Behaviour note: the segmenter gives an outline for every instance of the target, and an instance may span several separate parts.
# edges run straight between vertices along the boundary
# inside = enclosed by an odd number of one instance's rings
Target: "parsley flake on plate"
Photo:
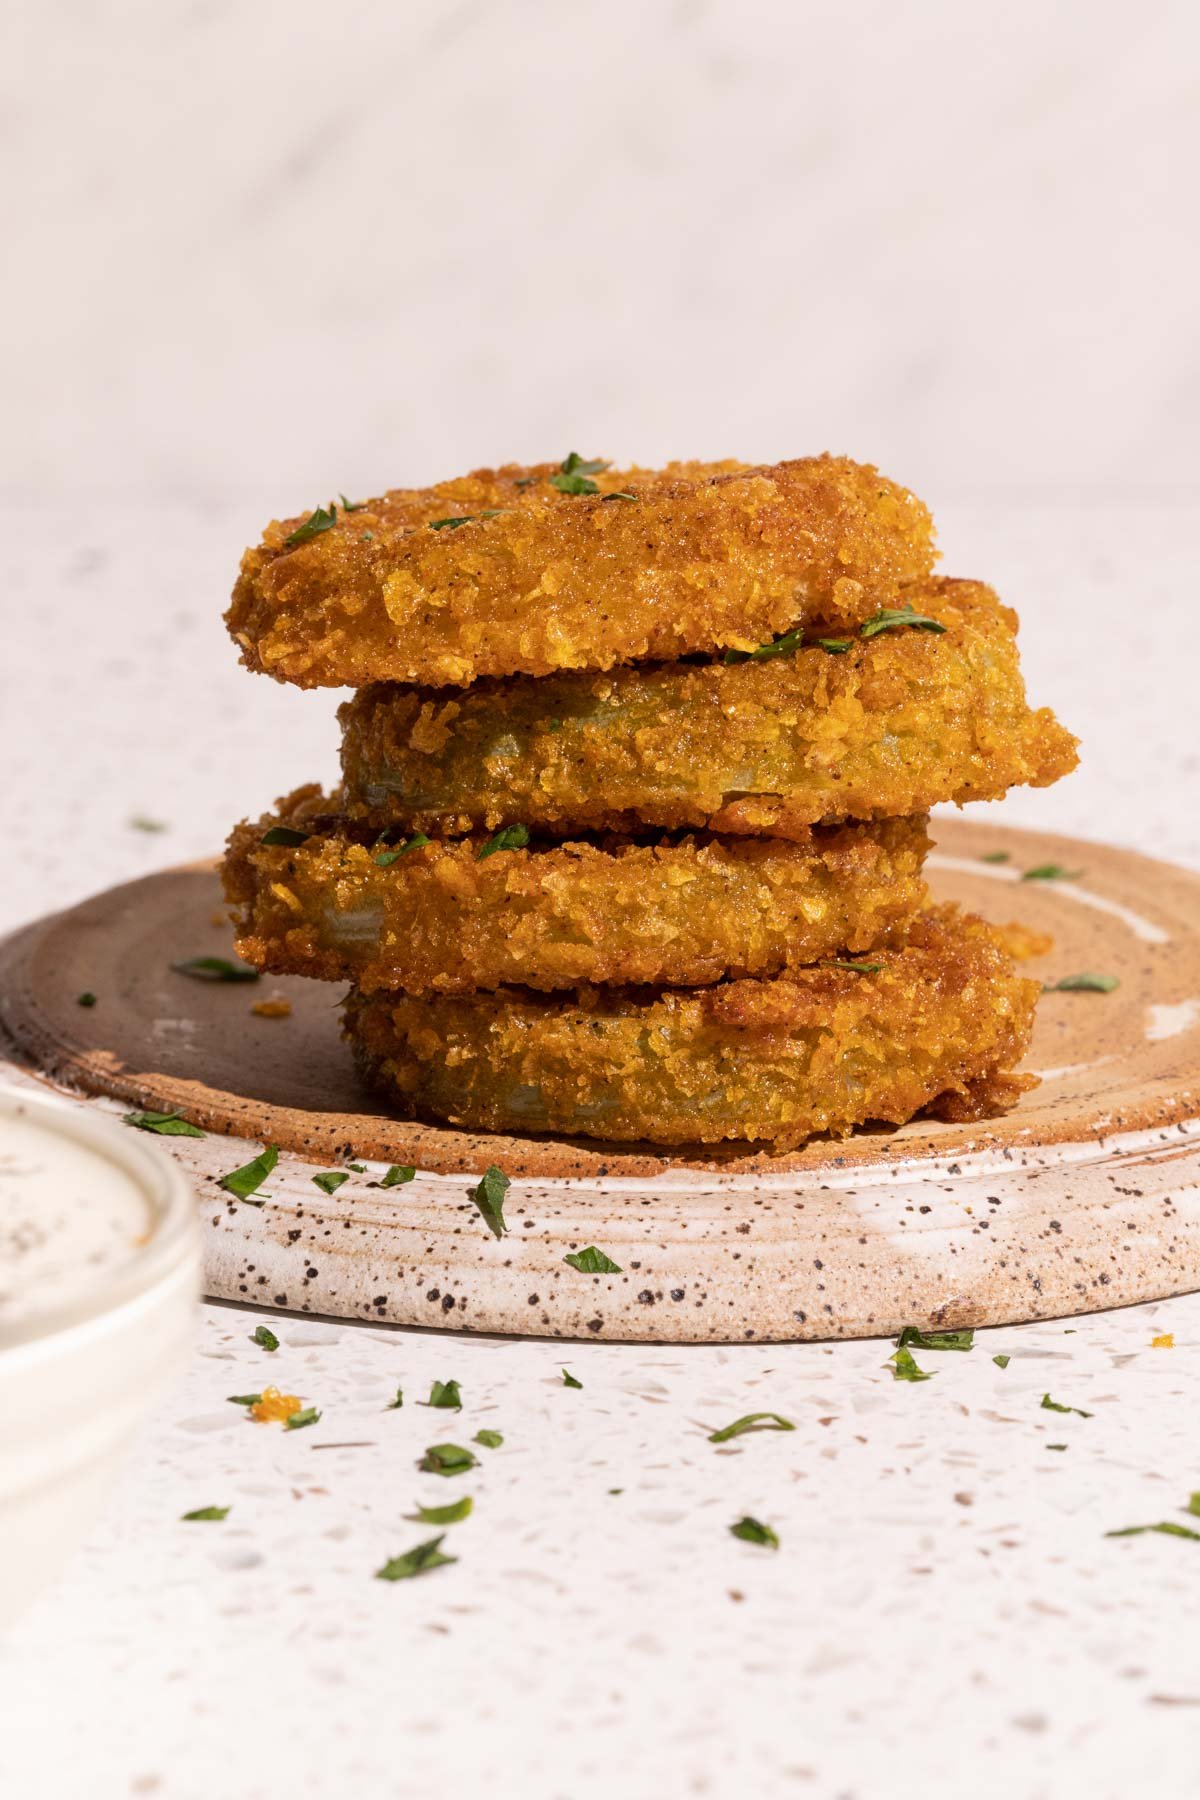
[[[394,1400],[388,1403],[384,1410],[400,1410],[403,1406],[403,1391],[402,1387],[397,1387]]]
[[[502,828],[482,844],[476,854],[476,860],[483,860],[500,851],[507,851],[526,848],[530,840],[529,828],[523,824],[514,824]]]
[[[1117,1538],[1154,1533],[1200,1541],[1200,1532],[1172,1521],[1162,1521],[1151,1524],[1126,1527],[1108,1531],[1104,1535],[1109,1538]]]
[[[406,1516],[412,1520],[430,1525],[447,1525],[461,1521],[469,1516],[473,1509],[473,1499],[469,1496],[464,1496],[458,1500],[442,1506],[426,1506],[418,1504],[414,1512]]]
[[[562,1384],[567,1387],[578,1389],[582,1389],[584,1384],[568,1370],[561,1368]]]
[[[942,1331],[925,1331],[914,1326],[907,1326],[900,1332],[897,1342],[899,1349],[910,1346],[920,1350],[933,1351],[969,1351],[973,1348],[974,1328]]]
[[[291,1414],[284,1421],[286,1430],[296,1430],[305,1428],[319,1421],[322,1415],[319,1409],[309,1406]]]
[[[1091,972],[1081,972],[1063,977],[1054,982],[1043,984],[1043,993],[1082,991],[1108,993],[1114,991],[1119,985],[1119,977]]]
[[[238,1198],[260,1206],[264,1199],[252,1199],[261,1185],[277,1165],[279,1153],[277,1146],[267,1145],[261,1153],[246,1164],[229,1172],[220,1178],[216,1185]]]
[[[279,1347],[279,1339],[266,1325],[260,1324],[252,1335],[252,1341],[267,1352],[276,1352]]]
[[[1000,849],[981,854],[980,860],[985,863],[994,864],[1006,863],[1011,860],[1011,854],[1008,850]]]
[[[492,1429],[482,1428],[474,1435],[474,1441],[487,1448],[494,1449],[502,1446],[504,1439],[501,1433]]]
[[[1040,1408],[1062,1414],[1073,1414],[1086,1419],[1093,1417],[1092,1413],[1072,1406],[1059,1403],[1053,1400],[1048,1393],[1044,1393],[1040,1403]]]
[[[440,1549],[445,1534],[441,1534],[437,1537],[420,1544],[399,1556],[387,1560],[381,1568],[376,1571],[376,1579],[395,1581],[417,1577],[436,1568],[456,1563],[458,1558],[443,1554]]]
[[[148,834],[158,834],[166,831],[168,827],[166,823],[155,818],[135,813],[128,821],[130,827]]]
[[[775,1530],[750,1516],[745,1516],[729,1526],[730,1533],[737,1538],[753,1544],[777,1550],[780,1542]]]
[[[259,970],[249,965],[217,956],[205,955],[171,963],[170,967],[174,971],[203,981],[227,983],[253,982],[260,978]]]
[[[259,1404],[263,1397],[261,1393],[226,1396],[228,1402],[236,1405],[247,1407]]]
[[[478,1465],[478,1460],[470,1449],[450,1443],[428,1446],[417,1466],[421,1471],[447,1476],[461,1474]]]
[[[495,1238],[502,1237],[508,1228],[503,1215],[503,1207],[507,1191],[511,1185],[510,1179],[495,1165],[490,1165],[476,1187],[470,1190],[469,1196],[480,1212]]]
[[[593,1274],[618,1273],[622,1272],[621,1266],[592,1244],[577,1252],[566,1253],[563,1260],[579,1272]]]
[[[94,992],[86,990],[77,996],[77,1004],[82,1007],[87,1008],[95,1007],[97,1003],[97,998]]]
[[[723,1443],[749,1433],[761,1431],[790,1431],[796,1429],[793,1422],[776,1412],[764,1411],[744,1415],[730,1424],[709,1434],[708,1442]]]
[[[1004,1353],[1000,1353],[993,1356],[992,1360],[994,1364],[1003,1370],[1008,1366],[1011,1359],[1009,1355]]]
[[[432,1383],[429,1399],[421,1404],[435,1408],[461,1410],[462,1402],[458,1380],[451,1379],[445,1382],[435,1379]]]
[[[220,1521],[225,1519],[231,1510],[230,1506],[209,1505],[188,1512],[181,1516],[182,1522],[197,1521]]]
[[[411,1182],[415,1178],[416,1168],[411,1165],[391,1165],[381,1179],[377,1182],[372,1182],[368,1184],[371,1188],[388,1189]]]
[[[312,1175],[312,1182],[329,1195],[334,1194],[349,1178],[349,1174],[342,1170],[330,1169]]]
[[[123,1115],[123,1122],[138,1129],[161,1135],[203,1138],[206,1133],[185,1119],[177,1112],[135,1111]]]
[[[1020,877],[1021,881],[1057,881],[1082,879],[1084,870],[1070,870],[1058,863],[1048,862],[1023,871]]]
[[[932,1372],[922,1371],[907,1348],[902,1347],[897,1349],[889,1360],[894,1380],[913,1382],[925,1381],[932,1378]]]

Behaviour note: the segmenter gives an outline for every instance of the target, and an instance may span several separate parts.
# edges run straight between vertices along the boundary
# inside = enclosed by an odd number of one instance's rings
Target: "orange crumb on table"
[[[1151,1347],[1160,1348],[1174,1348],[1174,1338],[1173,1333],[1166,1333],[1155,1336],[1152,1340]]]
[[[276,1387],[266,1387],[259,1400],[249,1407],[249,1416],[260,1422],[283,1422],[302,1410],[302,1401],[298,1396],[284,1394]]]
[[[266,1018],[285,1018],[291,1016],[291,1002],[285,998],[279,997],[271,997],[254,1002],[251,1006],[250,1010],[253,1015]]]

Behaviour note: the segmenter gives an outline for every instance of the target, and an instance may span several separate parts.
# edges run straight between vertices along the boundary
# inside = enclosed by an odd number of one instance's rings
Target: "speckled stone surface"
[[[248,1341],[258,1315],[210,1305],[188,1382],[147,1431],[138,1458],[84,1550],[0,1649],[0,1790],[18,1796],[248,1800],[519,1795],[541,1800],[687,1795],[912,1800],[938,1787],[1033,1800],[1190,1798],[1200,1766],[1200,1543],[1163,1535],[1106,1540],[1109,1528],[1173,1518],[1200,1482],[1193,1399],[1200,1368],[1200,1298],[990,1332],[966,1355],[917,1353],[932,1382],[893,1382],[884,1343],[669,1347],[499,1341],[285,1317],[273,1358]],[[124,878],[210,852],[230,818],[333,766],[333,704],[252,681],[234,666],[214,614],[236,547],[266,513],[254,496],[241,506],[147,514],[110,505],[12,520],[2,701],[9,861],[0,921],[6,928]],[[1084,738],[1084,768],[1054,791],[1016,796],[983,816],[1106,840],[1198,866],[1193,636],[1195,510],[940,505],[949,570],[986,574],[1021,611],[1029,683]],[[403,1514],[468,1491],[477,1510],[447,1535],[459,1563],[394,1587],[371,1578],[382,1561],[431,1534]],[[320,1423],[297,1434],[249,1424],[224,1398],[270,1379],[322,1408]],[[480,1468],[452,1482],[415,1471],[427,1443],[468,1439],[483,1425],[506,1434]],[[761,1407],[784,1411],[797,1428],[710,1445],[704,1430]],[[432,1378],[462,1382],[462,1417],[416,1407]],[[775,1526],[778,1553],[733,1540],[726,1527],[747,1512]],[[178,1524],[179,1513],[211,1502],[233,1507],[224,1524]],[[1093,1417],[1043,1411],[1043,1392]],[[135,813],[167,823],[157,835],[128,826]],[[585,1386],[562,1386],[564,1360]],[[382,1411],[401,1383],[405,1408]]]

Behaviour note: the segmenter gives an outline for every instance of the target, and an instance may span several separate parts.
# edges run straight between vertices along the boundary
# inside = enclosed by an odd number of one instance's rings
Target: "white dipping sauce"
[[[40,1116],[0,1116],[0,1327],[26,1323],[40,1313],[72,1306],[134,1259],[153,1231],[154,1217],[150,1201],[133,1176],[95,1150],[48,1126]]]

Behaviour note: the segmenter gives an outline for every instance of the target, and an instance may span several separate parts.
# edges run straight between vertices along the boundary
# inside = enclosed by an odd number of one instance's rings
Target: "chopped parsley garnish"
[[[501,1447],[504,1441],[501,1433],[492,1429],[482,1428],[475,1434],[474,1441],[484,1447],[492,1449]]]
[[[355,1173],[365,1173],[365,1165],[359,1162],[350,1162],[346,1164],[347,1169]]]
[[[838,639],[822,638],[816,640],[817,646],[829,654],[839,655],[844,654],[852,648],[853,639]]]
[[[293,547],[304,543],[333,527],[337,521],[337,507],[331,501],[328,508],[317,507],[307,519],[284,539],[286,547]]]
[[[482,844],[476,854],[476,860],[483,860],[500,851],[506,851],[526,848],[530,840],[529,828],[523,824],[514,824],[502,828]]]
[[[430,1407],[457,1410],[461,1410],[462,1404],[459,1383],[453,1379],[444,1382],[435,1379],[432,1383],[429,1399],[424,1404]]]
[[[130,827],[148,834],[156,834],[165,832],[168,828],[165,822],[143,815],[133,815],[129,820]]]
[[[182,1521],[217,1521],[224,1520],[231,1510],[230,1506],[209,1505],[186,1513],[181,1516]]]
[[[1094,1414],[1072,1406],[1058,1403],[1051,1399],[1049,1393],[1044,1393],[1040,1404],[1040,1408],[1062,1414],[1073,1414],[1085,1418],[1091,1418]]]
[[[456,529],[468,523],[489,519],[498,515],[503,509],[489,509],[475,515],[461,515],[430,521],[429,528],[436,531],[447,529]]]
[[[1011,852],[1001,849],[982,854],[980,860],[986,863],[997,864],[1005,863],[1011,860]]]
[[[267,1145],[259,1155],[246,1164],[228,1173],[220,1178],[217,1185],[241,1200],[250,1200],[276,1166],[279,1153],[277,1146]],[[253,1200],[252,1204],[262,1204],[262,1200]]]
[[[564,1367],[561,1369],[562,1385],[572,1388],[579,1389],[583,1388],[582,1382],[575,1377],[571,1372]]]
[[[395,1581],[417,1577],[436,1568],[456,1563],[459,1558],[443,1554],[440,1549],[445,1535],[441,1534],[437,1537],[422,1543],[399,1556],[388,1559],[382,1567],[376,1571],[376,1579]]]
[[[632,493],[624,491],[615,491],[604,495],[602,504],[615,501],[636,503],[639,497]]]
[[[897,609],[883,608],[860,626],[859,636],[868,640],[883,631],[900,627],[910,627],[943,634],[947,629],[944,624],[928,616],[916,612],[911,603]]]
[[[1058,863],[1050,862],[1029,869],[1022,872],[1020,879],[1024,881],[1052,881],[1081,879],[1084,874],[1083,870],[1070,870]]]
[[[97,998],[94,992],[86,990],[77,996],[77,1004],[82,1007],[87,1008],[95,1007],[97,1003]]]
[[[447,1525],[462,1521],[470,1515],[473,1509],[473,1499],[469,1496],[464,1496],[458,1500],[442,1506],[426,1506],[418,1504],[413,1513],[407,1516],[415,1521],[431,1525]]]
[[[397,1387],[394,1400],[390,1402],[384,1410],[400,1410],[403,1406],[403,1391],[402,1387]]]
[[[729,1526],[730,1533],[737,1538],[753,1544],[774,1549],[779,1549],[779,1539],[773,1528],[764,1524],[750,1516],[745,1516]]]
[[[377,853],[372,857],[377,866],[384,868],[391,866],[397,859],[412,850],[428,845],[431,841],[427,835],[419,831],[399,845]]]
[[[1007,1367],[1011,1359],[1009,1355],[1004,1353],[1000,1353],[993,1356],[992,1360],[994,1364],[1003,1370]]]
[[[618,1273],[622,1272],[621,1266],[592,1244],[579,1252],[567,1253],[563,1260],[579,1272],[591,1274]]]
[[[339,498],[344,513],[348,514],[352,514],[366,509],[368,503],[353,503],[349,502],[344,494],[339,494]]]
[[[260,1324],[252,1335],[252,1341],[267,1352],[276,1352],[279,1347],[279,1339],[266,1325]]]
[[[312,1176],[312,1181],[327,1194],[332,1195],[350,1178],[347,1172],[340,1170],[331,1169],[323,1171]]]
[[[733,666],[753,660],[767,660],[793,654],[803,646],[803,627],[796,627],[749,652],[733,649],[725,651],[724,661],[727,666]]]
[[[415,1177],[416,1169],[411,1165],[391,1165],[379,1182],[368,1183],[369,1187],[384,1189],[388,1189],[411,1182]]]
[[[910,1346],[927,1351],[969,1351],[973,1346],[974,1330],[970,1328],[956,1330],[928,1332],[910,1325],[902,1330],[897,1341],[899,1349]]]
[[[589,477],[608,468],[610,463],[603,460],[587,461],[572,451],[563,462],[558,472],[549,478],[550,485],[562,493],[572,495],[593,495],[599,492],[598,485]]]
[[[317,1422],[322,1416],[319,1409],[309,1406],[289,1415],[285,1421],[285,1430],[295,1430],[305,1428]]]
[[[932,1372],[921,1371],[908,1348],[898,1348],[890,1359],[894,1379],[912,1382],[924,1381],[932,1378]]]
[[[295,847],[305,842],[311,833],[283,825],[277,825],[268,829],[259,842],[265,846],[280,846]]]
[[[820,966],[863,974],[878,972],[886,966],[882,962],[860,962],[836,959],[831,959]]]
[[[228,983],[258,981],[260,973],[257,969],[249,965],[216,956],[206,955],[175,962],[170,965],[172,970],[200,980]]]
[[[742,1416],[728,1425],[709,1434],[708,1442],[723,1443],[748,1433],[767,1430],[780,1431],[790,1431],[795,1429],[794,1423],[776,1412],[763,1411]]]
[[[451,1443],[428,1446],[417,1467],[422,1471],[447,1476],[460,1474],[478,1465],[478,1460],[470,1449]]]
[[[1200,1532],[1172,1521],[1161,1521],[1153,1524],[1127,1527],[1108,1531],[1104,1535],[1110,1538],[1124,1537],[1149,1533],[1154,1533],[1200,1541]]]
[[[493,1235],[498,1239],[508,1230],[503,1215],[503,1207],[507,1191],[511,1184],[510,1180],[496,1165],[490,1165],[476,1187],[470,1190],[469,1197],[479,1210]]]
[[[1057,992],[1088,991],[1106,993],[1114,991],[1119,985],[1119,979],[1113,976],[1091,972],[1081,972],[1076,974],[1065,976],[1054,982],[1043,984],[1043,992]]]
[[[263,1398],[261,1393],[227,1396],[227,1402],[247,1407],[259,1404]]]
[[[123,1122],[138,1129],[161,1135],[203,1138],[206,1133],[185,1119],[177,1112],[135,1111],[123,1115]]]

